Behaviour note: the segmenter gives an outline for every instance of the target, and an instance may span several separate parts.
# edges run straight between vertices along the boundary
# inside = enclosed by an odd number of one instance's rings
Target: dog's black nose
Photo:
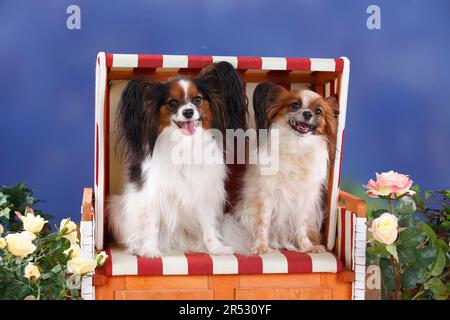
[[[311,111],[304,111],[303,114],[303,118],[304,116],[305,120],[309,120],[313,115]]]
[[[186,109],[182,111],[183,116],[188,119],[192,118],[192,117],[194,114],[194,110],[192,109]]]

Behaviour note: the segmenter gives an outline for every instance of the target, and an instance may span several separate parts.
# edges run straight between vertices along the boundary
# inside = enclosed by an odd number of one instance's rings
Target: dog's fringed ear
[[[335,95],[333,95],[326,98],[325,99],[325,100],[332,109],[332,110],[336,117],[339,115],[339,108],[338,97]]]
[[[127,159],[129,164],[132,165],[141,162],[147,153],[151,154],[155,145],[158,133],[159,104],[165,99],[163,90],[164,84],[154,80],[138,78],[129,81],[122,93],[117,112],[117,146],[121,147],[123,154]]]
[[[247,99],[244,90],[243,84],[238,73],[230,63],[224,61],[213,63],[201,70],[198,76],[194,81],[200,90],[207,98],[211,106],[214,116],[213,127],[225,132],[225,129],[242,129],[246,130],[247,126],[246,118],[247,112]]]
[[[258,84],[254,91],[253,96],[253,104],[255,121],[257,129],[268,129],[274,116],[281,106],[280,99],[282,95],[286,90],[282,86],[275,84],[271,82],[263,82]]]
[[[328,143],[329,155],[330,162],[332,162],[334,159],[336,149],[337,129],[338,124],[339,106],[337,96],[333,95],[324,99],[328,106],[329,110],[330,111],[325,113],[326,120],[326,124],[325,131],[329,141]]]

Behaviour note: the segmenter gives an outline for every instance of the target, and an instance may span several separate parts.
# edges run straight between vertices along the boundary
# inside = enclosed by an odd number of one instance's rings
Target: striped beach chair
[[[82,297],[86,299],[364,299],[365,287],[366,211],[365,201],[339,189],[346,113],[350,63],[346,57],[332,59],[177,55],[108,54],[102,52],[97,55],[95,90],[95,161],[94,188],[84,188],[81,217],[81,235],[82,255],[92,257],[96,250],[106,250],[109,256],[105,266],[96,269],[94,277],[82,280]],[[111,132],[115,122],[115,112],[122,90],[130,79],[145,76],[163,80],[179,74],[194,75],[207,65],[219,61],[228,61],[238,70],[242,78],[249,101],[249,126],[254,128],[253,111],[251,97],[258,82],[269,80],[293,90],[306,86],[325,96],[337,95],[340,109],[336,153],[330,167],[328,191],[328,202],[324,238],[328,253],[300,253],[283,250],[254,256],[233,255],[215,255],[175,252],[153,259],[138,257],[126,253],[124,249],[110,241],[105,229],[105,210],[106,200],[109,195],[121,192],[123,184],[123,164],[114,151],[114,136]],[[239,167],[231,167],[232,174],[239,175]],[[231,194],[234,189],[232,183],[226,186]]]

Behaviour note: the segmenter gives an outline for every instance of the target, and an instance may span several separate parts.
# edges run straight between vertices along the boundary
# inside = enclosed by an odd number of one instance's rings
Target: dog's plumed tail
[[[244,225],[236,218],[236,214],[224,214],[222,223],[221,224],[221,232],[223,240],[226,245],[232,246],[236,253],[245,254],[251,254],[251,249],[253,245],[253,239],[250,233]]]

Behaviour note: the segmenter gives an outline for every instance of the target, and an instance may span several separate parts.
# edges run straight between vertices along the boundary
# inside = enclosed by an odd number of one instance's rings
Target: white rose
[[[81,256],[81,249],[79,245],[75,243],[72,243],[70,248],[64,251],[64,254],[69,255],[69,258],[75,258]]]
[[[4,229],[2,225],[0,223],[0,236],[4,231]]]
[[[105,262],[108,257],[108,256],[105,251],[102,251],[96,255],[95,259],[97,263],[97,266],[102,266]]]
[[[94,271],[96,267],[96,262],[94,259],[82,257],[83,256],[81,256],[70,259],[67,264],[69,274],[70,273],[72,273],[82,275]]]
[[[60,230],[65,233],[68,234],[72,232],[77,230],[77,226],[70,218],[66,218],[66,219],[61,220],[60,226]],[[66,228],[66,230],[62,230]]]
[[[39,270],[37,266],[31,263],[29,263],[25,268],[24,273],[24,277],[29,279],[32,281],[34,281],[40,278],[41,275]]]
[[[37,233],[41,231],[44,226],[48,221],[44,220],[41,216],[35,216],[34,213],[27,213],[26,216],[22,216],[21,219],[25,230],[33,233]]]
[[[2,237],[0,237],[0,249],[2,249],[6,248],[7,244],[5,239]]]
[[[26,231],[19,233],[10,234],[5,237],[7,243],[8,249],[13,255],[20,257],[25,257],[32,253],[36,250],[36,246],[32,242],[33,239],[30,235],[34,236],[34,234]]]

